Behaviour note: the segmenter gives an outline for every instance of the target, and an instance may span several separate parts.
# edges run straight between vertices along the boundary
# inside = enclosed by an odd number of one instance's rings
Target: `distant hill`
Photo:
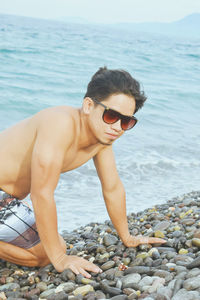
[[[135,23],[119,23],[114,25],[118,27],[119,28],[123,28],[129,30],[148,32],[155,33],[161,33],[177,35],[177,34],[183,36],[189,35],[192,36],[198,36],[200,39],[200,13],[196,13],[187,16],[180,20],[174,22],[168,23],[155,22]]]
[[[55,19],[58,21],[65,22],[65,23],[69,23],[84,24],[89,24],[90,22],[83,18],[79,17],[60,17]]]

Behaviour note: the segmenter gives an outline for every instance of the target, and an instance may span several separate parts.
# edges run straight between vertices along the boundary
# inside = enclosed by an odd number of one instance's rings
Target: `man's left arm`
[[[117,170],[113,152],[112,146],[108,146],[101,150],[94,158],[94,163],[99,177],[101,182],[103,195],[108,213],[113,224],[118,234],[125,246],[130,247],[135,247],[140,244],[151,243],[162,243],[167,242],[161,239],[157,238],[146,237],[138,236],[133,236],[129,233],[127,217],[126,212],[126,199],[125,190],[123,185],[119,177]]]

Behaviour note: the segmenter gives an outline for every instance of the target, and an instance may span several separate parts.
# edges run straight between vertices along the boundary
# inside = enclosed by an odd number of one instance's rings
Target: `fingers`
[[[82,268],[81,267],[79,268],[80,274],[81,274],[85,277],[87,278],[91,278],[91,275]]]
[[[89,271],[96,273],[101,273],[102,271],[99,267],[94,264],[87,261],[86,260],[87,264],[86,263],[85,268],[88,272]]]
[[[93,272],[96,273],[101,273],[102,271],[99,267],[92,263],[82,258],[78,257],[71,256],[71,262],[66,265],[65,264],[65,268],[70,268],[76,275],[81,274],[85,277],[87,278],[91,278],[91,276],[87,271]]]
[[[149,238],[149,243],[160,243],[158,244],[162,243],[160,244],[166,243],[166,240],[165,240],[158,238]]]

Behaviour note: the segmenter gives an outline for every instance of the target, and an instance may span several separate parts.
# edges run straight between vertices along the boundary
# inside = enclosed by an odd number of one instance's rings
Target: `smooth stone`
[[[188,250],[183,248],[182,247],[179,251],[179,254],[187,254],[188,252]]]
[[[132,260],[128,257],[122,259],[123,265],[124,263],[127,267],[130,263],[131,261]]]
[[[141,292],[139,291],[135,291],[129,295],[128,298],[130,300],[138,299],[138,298],[141,294]]]
[[[163,270],[157,270],[154,274],[154,276],[157,276],[165,279],[167,283],[168,282],[171,281],[173,278],[173,274],[167,271]]]
[[[157,293],[161,295],[165,295],[169,300],[172,298],[172,293],[173,295],[172,291],[173,290],[168,287],[164,287],[166,286],[162,287],[161,287],[157,289]]]
[[[159,238],[164,238],[165,236],[163,232],[159,230],[158,230],[154,232],[154,237]]]
[[[40,294],[40,298],[43,299],[47,298],[49,296],[55,292],[55,288],[50,289],[46,290]]]
[[[181,254],[180,255],[176,255],[173,260],[176,264],[178,261],[183,261],[187,263],[190,263],[194,260],[192,258],[187,255]]]
[[[191,225],[195,224],[196,220],[191,218],[186,218],[188,219],[184,219],[180,222],[183,224],[187,226],[191,226]]]
[[[104,292],[110,294],[108,295],[112,295],[114,296],[122,294],[122,290],[121,289],[109,286],[106,282],[102,281],[100,282],[100,286],[103,291]]]
[[[183,284],[184,280],[182,279],[175,279],[174,282],[173,291],[173,295],[175,295],[181,288]],[[170,285],[171,284],[167,285],[170,286]]]
[[[174,248],[170,247],[157,247],[157,251],[158,249],[159,253],[172,252],[176,252],[176,250]]]
[[[157,267],[161,265],[162,265],[162,259],[160,258],[161,259],[156,259],[154,262],[153,260],[152,267]]]
[[[148,290],[149,293],[153,293],[157,291],[159,287],[160,288],[163,287],[164,283],[165,285],[165,279],[163,278],[158,278],[154,280],[152,285],[151,286]]]
[[[134,288],[135,284],[139,283],[139,282],[141,279],[141,275],[137,273],[133,273],[128,275],[127,275],[123,277],[122,278],[122,284],[123,288]]]
[[[184,299],[191,300],[200,300],[199,293],[195,291],[188,291],[183,288],[181,289],[173,296],[171,300],[186,300]]]
[[[146,276],[142,278],[139,283],[139,286],[147,285],[151,286],[151,285],[153,282],[153,277],[147,276]]]
[[[113,261],[109,261],[105,262],[102,266],[101,264],[101,269],[104,271],[110,269],[115,266],[115,262]]]
[[[121,279],[117,279],[116,286],[117,288],[121,289],[122,287],[122,283]]]
[[[22,293],[18,291],[9,292],[11,291],[7,292],[6,293],[6,300],[11,300],[18,299],[16,300],[26,299],[24,298]]]
[[[98,290],[95,292],[95,296],[97,300],[104,299],[106,299],[106,296],[102,291]]]
[[[154,230],[155,231],[159,230],[162,231],[168,228],[171,224],[170,222],[166,221],[161,221],[163,222],[159,222],[159,223],[155,225]]]
[[[192,241],[192,245],[197,246],[199,249],[200,247],[200,239],[198,238],[193,238]]]
[[[160,258],[160,254],[158,250],[156,249],[158,248],[153,248],[148,251],[149,256],[153,258],[154,259],[159,259]]]
[[[48,289],[46,282],[41,282],[37,283],[36,287],[42,292]]]
[[[199,276],[191,278],[185,280],[183,284],[183,288],[184,288],[189,291],[190,290],[194,290],[200,288],[200,274]]]
[[[11,291],[20,289],[20,285],[18,283],[14,283],[13,282],[5,284],[1,286],[0,287],[0,291],[2,291],[11,290]]]
[[[90,285],[89,284],[87,285],[76,288],[73,292],[74,295],[76,296],[80,294],[80,295],[84,296],[90,292],[93,292],[94,290],[94,288]]]
[[[133,290],[135,289],[129,288],[125,288],[124,290],[123,288],[123,293],[127,295],[128,296],[137,291]]]
[[[67,269],[63,271],[60,275],[60,276],[63,281],[67,281],[70,280],[75,281],[76,276],[75,275],[70,269]]]
[[[119,239],[115,236],[110,234],[106,234],[103,239],[103,241],[104,245],[108,247],[109,246],[117,244],[118,240]]]
[[[47,297],[47,300],[56,300],[54,299],[59,300],[68,300],[68,295],[63,291],[57,293],[53,293]]]
[[[185,266],[189,269],[194,268],[196,267],[199,267],[200,265],[200,256],[198,257],[192,261],[192,262]]]
[[[179,230],[176,231],[175,230],[172,234],[173,239],[174,238],[178,238],[182,236],[183,234],[183,232]]]
[[[186,279],[187,277],[187,279],[190,278],[195,277],[199,275],[200,275],[200,269],[199,268],[195,268],[191,270],[187,273]]]
[[[144,259],[148,257],[150,255],[146,252],[142,252],[140,253],[135,257],[138,258]]]
[[[85,284],[89,284],[93,283],[93,280],[83,277],[82,279],[81,277],[81,283],[87,285]]]
[[[7,277],[6,279],[6,283],[12,283],[14,280],[14,278],[12,277]]]
[[[200,229],[196,229],[194,233],[194,238],[200,238]]]
[[[24,295],[25,298],[30,299],[31,299],[35,296],[39,295],[40,294],[40,290],[37,288],[33,288],[35,289],[31,289],[30,291],[27,291]]]
[[[129,298],[125,295],[119,295],[115,296],[109,299],[116,300],[126,300]]]
[[[125,270],[124,274],[126,275],[134,273],[142,274],[151,275],[153,274],[153,270],[155,270],[149,267],[143,266],[133,266],[135,267],[130,267],[126,270]]]
[[[185,280],[186,278],[187,272],[182,272],[176,275],[176,279],[180,279]]]
[[[62,283],[58,286],[61,287],[62,287],[63,291],[66,293],[71,293],[75,288],[75,284],[72,282],[64,282],[66,283]]]
[[[109,253],[105,252],[107,253],[105,253],[101,255],[99,255],[98,260],[98,261],[101,265],[101,263],[106,263],[104,262],[108,261],[109,257],[110,257]]]
[[[143,259],[141,258],[134,258],[134,260],[130,263],[129,267],[140,266],[143,264]]]

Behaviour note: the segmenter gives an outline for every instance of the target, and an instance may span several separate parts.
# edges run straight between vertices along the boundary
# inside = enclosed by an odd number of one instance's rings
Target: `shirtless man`
[[[125,71],[101,68],[91,79],[81,108],[62,106],[45,109],[0,133],[0,258],[18,264],[28,266],[44,266],[51,262],[57,271],[61,272],[68,267],[76,274],[81,274],[86,277],[90,277],[88,271],[101,272],[100,268],[85,259],[75,256],[66,256],[66,246],[62,237],[58,234],[56,206],[54,198],[54,192],[58,182],[60,174],[76,168],[93,158],[96,169],[101,182],[103,194],[109,216],[123,243],[128,247],[134,247],[146,243],[165,243],[163,239],[138,236],[131,236],[129,232],[126,211],[125,191],[116,169],[115,161],[112,149],[113,142],[125,133],[124,131],[133,127],[137,121],[133,114],[142,107],[146,99],[144,93],[140,91],[140,84]],[[30,193],[34,212],[22,201]]]

